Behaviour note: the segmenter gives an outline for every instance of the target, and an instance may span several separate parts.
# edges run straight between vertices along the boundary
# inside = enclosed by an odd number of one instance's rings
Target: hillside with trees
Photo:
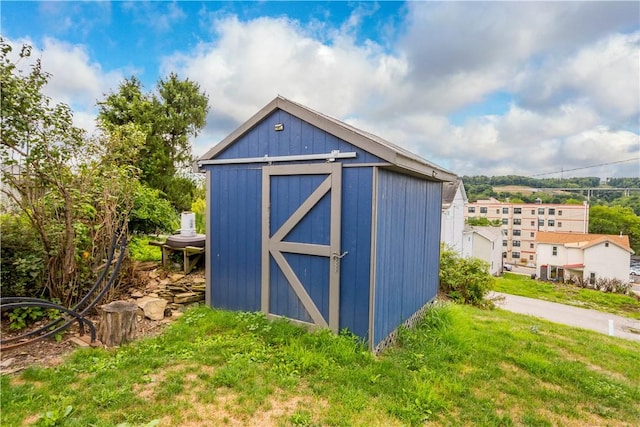
[[[604,183],[597,177],[567,178],[563,179],[551,178],[540,179],[529,177],[510,175],[489,177],[485,176],[466,176],[462,178],[469,201],[475,201],[492,197],[502,201],[508,200],[513,203],[550,203],[581,204],[587,200],[590,205],[590,213],[589,232],[601,234],[623,234],[629,236],[631,245],[636,254],[640,254],[640,178],[608,178]],[[509,191],[503,190],[510,187]]]

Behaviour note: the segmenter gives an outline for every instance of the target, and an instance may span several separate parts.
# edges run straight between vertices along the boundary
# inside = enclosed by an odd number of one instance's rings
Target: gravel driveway
[[[640,341],[640,320],[633,319],[602,312],[596,310],[580,308],[557,303],[502,293],[491,292],[489,298],[504,297],[504,301],[498,301],[496,306],[505,310],[545,319],[553,322],[591,330],[606,334],[610,334],[610,320],[613,321],[613,336],[631,340]],[[632,332],[631,329],[639,332]]]

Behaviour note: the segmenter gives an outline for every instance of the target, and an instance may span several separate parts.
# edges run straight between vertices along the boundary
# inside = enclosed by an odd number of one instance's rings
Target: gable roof
[[[454,181],[457,177],[454,173],[434,164],[411,152],[389,142],[377,136],[361,130],[341,121],[316,111],[278,95],[278,96],[220,142],[199,158],[198,162],[214,159],[217,155],[221,153],[238,139],[247,133],[270,114],[279,109],[299,118],[304,121],[378,157],[389,163],[392,167],[411,174],[442,181]]]
[[[461,179],[456,179],[455,181],[447,182],[443,184],[442,195],[442,203],[445,208],[449,207],[455,198],[456,192],[460,189],[464,203],[468,203],[468,200],[464,186]]]
[[[540,231],[536,235],[535,242],[539,244],[553,244],[576,248],[584,249],[598,245],[606,242],[611,243],[631,253],[635,252],[630,247],[629,237],[626,235],[589,234],[573,233],[549,232]]]
[[[467,226],[464,231],[470,231],[475,233],[486,239],[491,242],[501,239],[502,235],[502,230],[500,227],[482,226]]]

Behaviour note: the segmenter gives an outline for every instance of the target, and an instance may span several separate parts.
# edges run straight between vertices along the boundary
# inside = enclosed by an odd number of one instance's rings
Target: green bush
[[[149,243],[152,239],[150,237],[142,235],[133,235],[130,240],[128,248],[132,259],[138,261],[161,261],[162,257],[161,247],[149,245]]]
[[[135,233],[153,234],[164,233],[172,233],[179,228],[179,219],[177,213],[169,201],[162,197],[162,193],[158,189],[153,189],[143,184],[139,184],[136,189],[134,197],[134,204],[130,215],[129,226],[130,232]]]
[[[197,198],[191,205],[191,211],[195,213],[196,225],[196,232],[202,234],[206,234],[206,201],[202,198]]]
[[[0,228],[2,232],[2,241],[0,247],[0,288],[3,296],[38,296],[43,291],[42,284],[42,279],[44,271],[43,254],[38,237],[25,216],[21,214],[2,214],[0,218]]]
[[[490,290],[493,279],[489,272],[489,264],[477,258],[463,258],[458,256],[456,252],[447,248],[441,249],[440,264],[440,290],[450,298],[457,302],[477,306],[490,306],[491,304],[485,298]]]

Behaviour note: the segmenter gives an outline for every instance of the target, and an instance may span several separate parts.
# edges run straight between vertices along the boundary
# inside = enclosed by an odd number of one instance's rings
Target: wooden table
[[[162,251],[162,265],[166,268],[168,264],[170,255],[174,252],[183,252],[183,268],[184,274],[188,274],[195,266],[205,252],[205,247],[199,247],[190,246],[180,247],[174,247],[162,242],[150,241],[149,245],[161,247]]]

